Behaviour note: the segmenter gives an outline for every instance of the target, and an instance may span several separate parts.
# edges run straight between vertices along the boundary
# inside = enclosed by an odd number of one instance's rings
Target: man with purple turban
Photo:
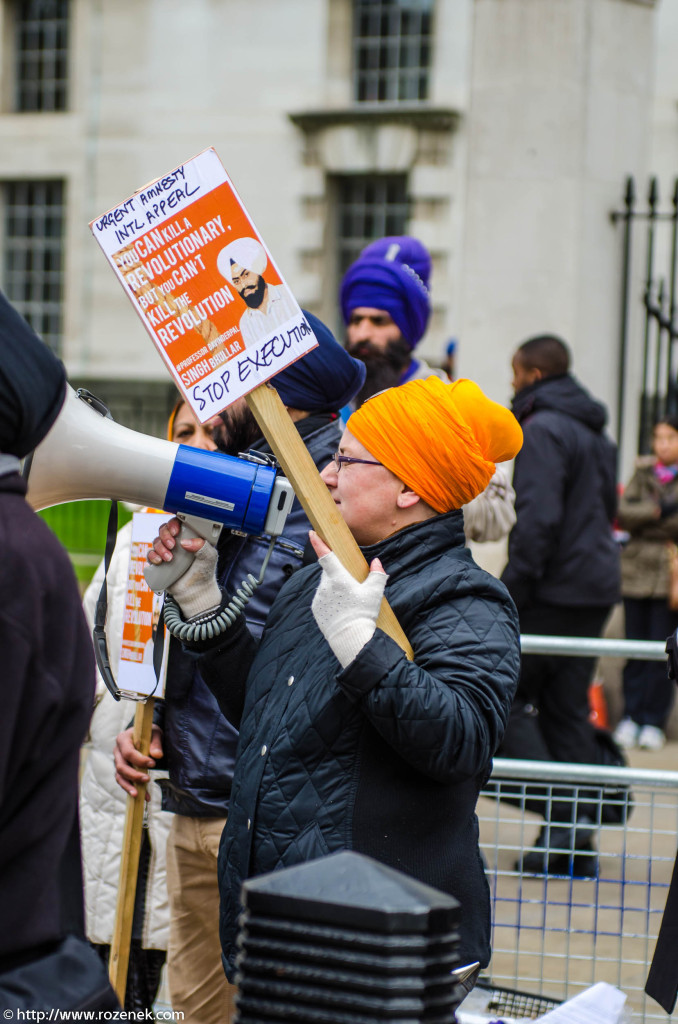
[[[411,236],[390,236],[375,241],[368,245],[344,275],[340,291],[340,302],[346,329],[346,347],[351,354],[365,363],[367,371],[366,383],[356,399],[356,407],[372,395],[386,388],[433,375],[446,379],[443,372],[430,366],[422,359],[414,356],[413,352],[426,331],[430,315],[429,281],[431,272],[431,256],[421,242]]]

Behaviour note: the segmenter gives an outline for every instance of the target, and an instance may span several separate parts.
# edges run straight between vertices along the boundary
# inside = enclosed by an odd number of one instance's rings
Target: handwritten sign
[[[308,323],[246,211],[214,149],[210,148],[166,175],[145,186],[121,204],[90,223],[90,227],[136,309],[185,399],[202,423],[312,349],[318,343]]]
[[[162,697],[167,667],[167,643],[164,650],[159,683],[153,665],[153,654],[155,639],[162,603],[162,595],[155,594],[149,588],[143,575],[147,553],[158,533],[160,525],[167,521],[167,513],[138,512],[133,515],[131,551],[123,623],[122,644],[117,683],[119,689],[125,693]]]

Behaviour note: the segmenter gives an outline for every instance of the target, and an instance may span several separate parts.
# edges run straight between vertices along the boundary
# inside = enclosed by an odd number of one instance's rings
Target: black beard
[[[404,371],[411,361],[411,350],[403,338],[388,342],[384,351],[368,341],[362,341],[346,346],[348,353],[363,362],[366,368],[366,378],[363,386],[354,399],[356,408],[373,395],[392,387],[397,386]]]
[[[259,308],[263,302],[266,283],[263,277],[259,276],[257,285],[255,286],[253,290],[249,290],[247,294],[239,293],[248,307],[255,309]]]
[[[236,456],[241,452],[247,452],[253,444],[261,439],[262,435],[256,419],[249,407],[235,411],[229,407],[220,414],[225,429],[219,439],[215,438],[220,450],[229,455]]]

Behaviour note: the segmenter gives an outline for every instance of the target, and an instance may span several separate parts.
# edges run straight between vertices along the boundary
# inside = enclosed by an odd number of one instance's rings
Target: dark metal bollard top
[[[242,902],[250,913],[268,917],[283,917],[306,921],[327,922],[389,934],[404,932],[429,935],[452,931],[459,923],[459,904],[454,898],[368,857],[351,851],[342,851],[316,860],[247,880],[242,887]]]

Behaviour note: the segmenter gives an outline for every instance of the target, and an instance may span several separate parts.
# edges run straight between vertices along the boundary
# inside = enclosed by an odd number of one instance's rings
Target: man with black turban
[[[46,1007],[49,978],[44,958],[57,955],[65,935],[84,932],[77,811],[79,757],[94,701],[94,657],[75,576],[66,552],[45,523],[35,515],[25,500],[26,484],[20,472],[20,460],[45,438],[57,418],[66,395],[65,369],[0,292],[0,660],[2,664],[0,731],[0,903],[3,927],[0,931],[0,1007],[15,1011],[30,1004],[17,1000],[16,971],[27,970],[35,963],[39,987],[30,1006]],[[111,989],[106,1000],[86,1008],[113,1010],[118,1005]],[[76,1009],[73,1002],[61,1009]]]

